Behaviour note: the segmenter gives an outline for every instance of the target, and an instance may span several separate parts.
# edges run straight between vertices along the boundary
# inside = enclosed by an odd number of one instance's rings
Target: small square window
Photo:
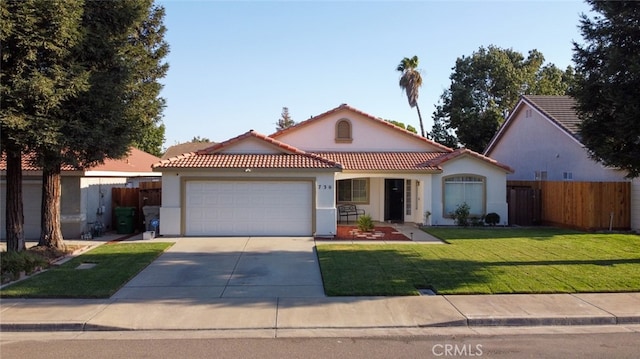
[[[573,180],[573,177],[572,172],[563,172],[563,179],[566,180]]]

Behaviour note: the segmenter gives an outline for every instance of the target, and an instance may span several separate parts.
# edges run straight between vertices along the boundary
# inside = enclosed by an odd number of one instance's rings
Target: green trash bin
[[[117,234],[130,234],[134,232],[134,223],[135,207],[116,207],[115,210],[117,225]]]

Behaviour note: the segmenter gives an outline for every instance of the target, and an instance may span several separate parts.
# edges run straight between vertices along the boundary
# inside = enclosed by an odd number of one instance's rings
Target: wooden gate
[[[528,187],[509,187],[507,194],[507,198],[509,214],[509,225],[529,226],[536,225],[541,223],[541,190]]]
[[[585,182],[563,181],[507,181],[509,210],[510,224],[527,225],[529,217],[540,224],[558,226],[590,231],[612,229],[626,230],[630,228],[631,220],[631,182]],[[531,209],[528,198],[536,198]],[[528,189],[533,191],[528,193]],[[528,215],[532,211],[533,215]]]
[[[139,182],[139,188],[112,188],[112,201],[111,205],[112,213],[112,228],[117,228],[117,219],[115,213],[115,207],[135,207],[134,222],[136,231],[145,231],[144,216],[142,212],[142,207],[149,205],[161,206],[161,182]]]

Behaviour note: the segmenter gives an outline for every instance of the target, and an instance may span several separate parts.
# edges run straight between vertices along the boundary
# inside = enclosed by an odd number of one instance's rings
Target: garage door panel
[[[312,229],[312,182],[276,181],[243,181],[239,182],[223,181],[189,181],[186,185],[186,235],[311,235]]]

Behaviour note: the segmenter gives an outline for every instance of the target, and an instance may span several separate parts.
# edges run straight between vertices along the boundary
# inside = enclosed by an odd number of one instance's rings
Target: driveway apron
[[[323,285],[313,239],[308,237],[198,237],[196,238],[179,238],[172,247],[130,281],[111,298],[116,299],[184,299],[205,300],[209,298],[266,298],[289,297],[325,297]]]

